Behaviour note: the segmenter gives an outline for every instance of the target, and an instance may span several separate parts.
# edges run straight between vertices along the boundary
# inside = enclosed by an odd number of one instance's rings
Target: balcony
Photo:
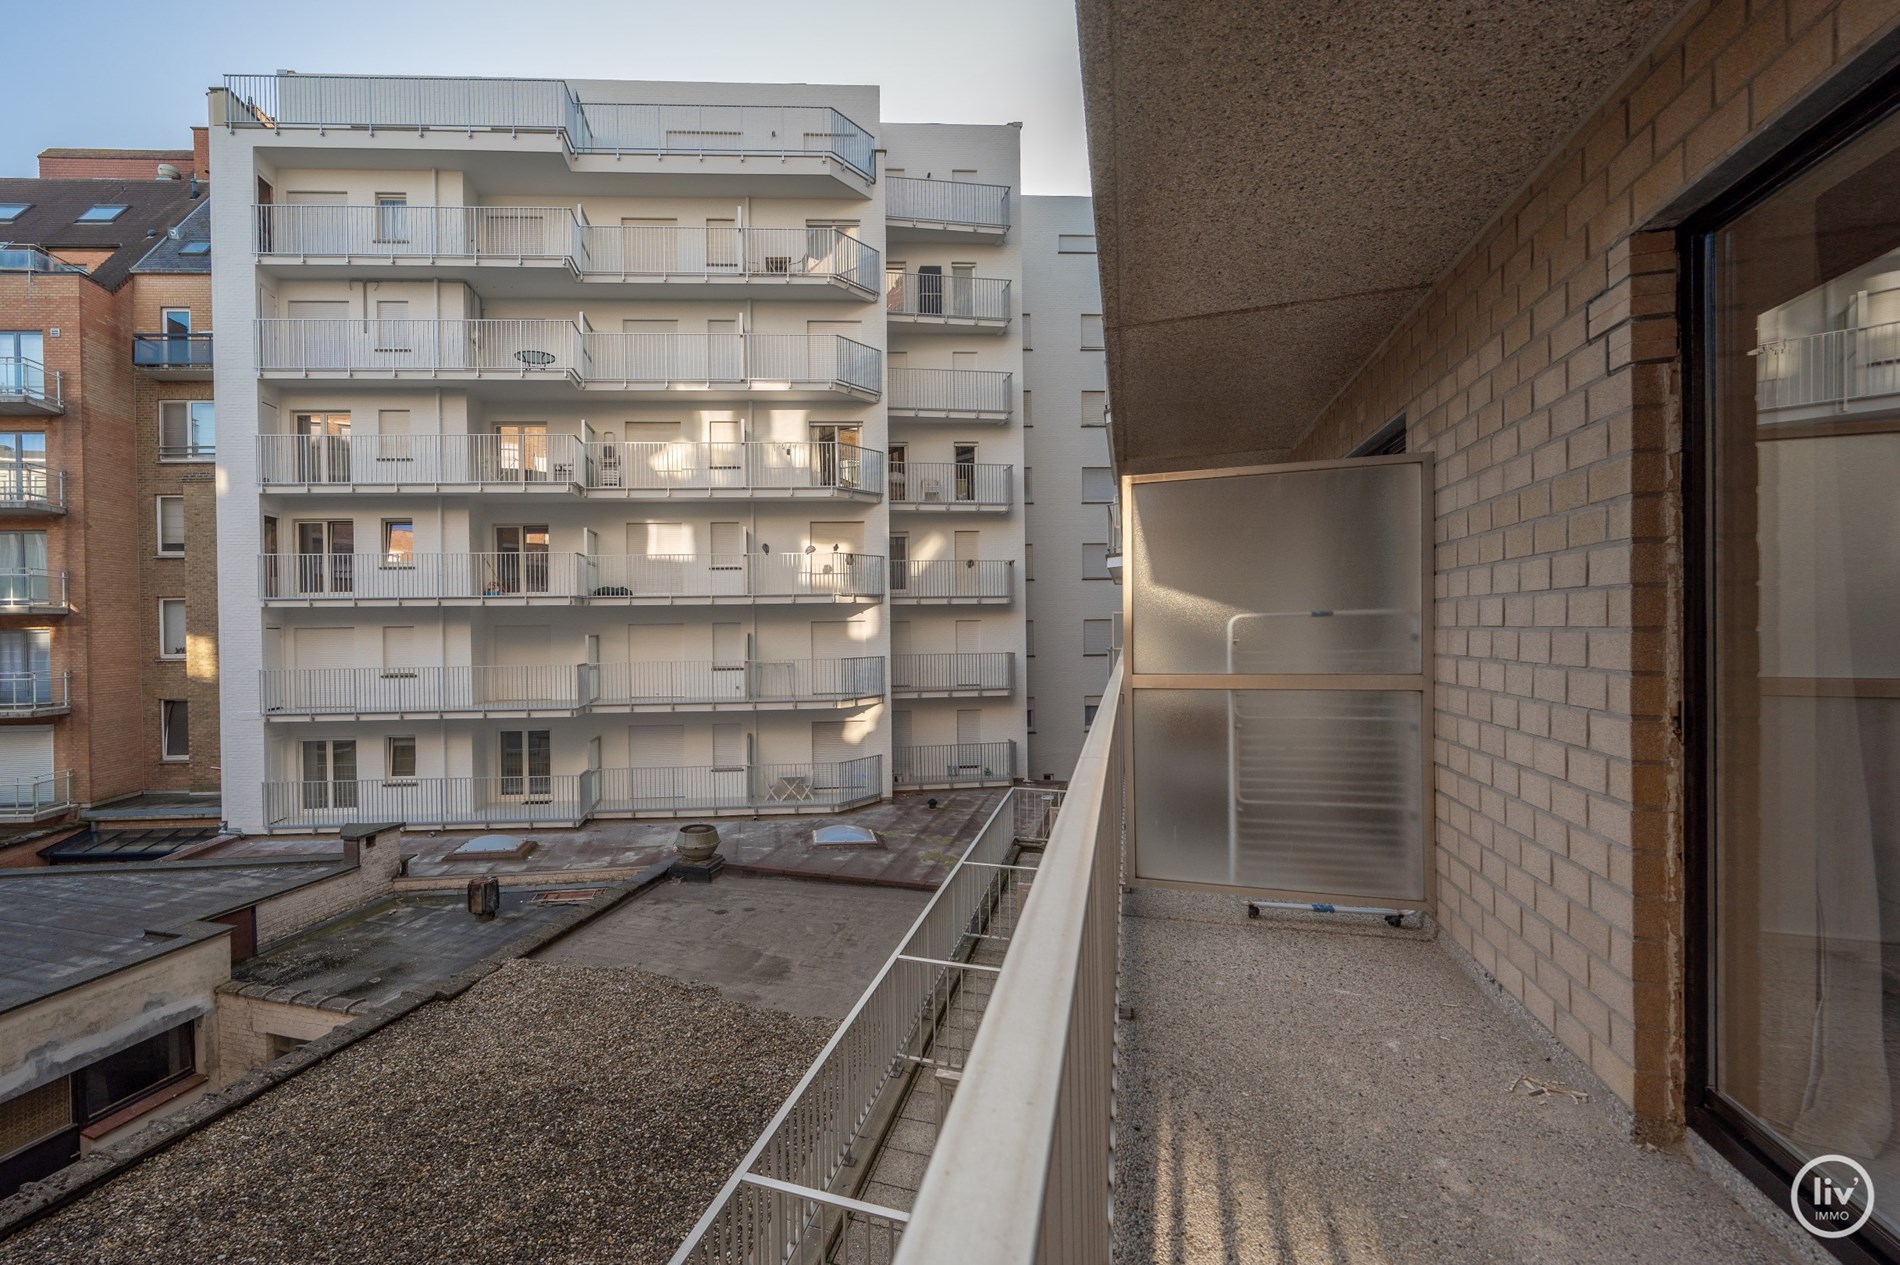
[[[64,413],[62,372],[48,369],[39,361],[16,356],[0,356],[0,416],[55,416]]]
[[[1106,543],[1106,565],[1112,579],[1118,584],[1122,582],[1123,575],[1122,560],[1122,515],[1119,501],[1112,501],[1105,505],[1108,521]]]
[[[887,234],[889,240],[1002,242],[1011,225],[1009,186],[960,181],[891,177],[885,181]]]
[[[542,319],[415,320],[263,318],[258,321],[259,369],[264,378],[362,382],[374,386],[397,380],[525,383],[541,387],[553,382],[640,398],[668,398],[685,391],[706,399],[774,398],[876,400],[881,390],[882,358],[880,351],[839,335],[642,333],[590,331],[570,321]]]
[[[982,332],[1001,333],[1007,329],[1012,315],[1010,280],[930,273],[891,273],[886,275],[885,305],[889,323],[917,332]]]
[[[1009,652],[977,652],[969,653],[908,654],[894,655],[891,662],[892,694],[897,697],[923,698],[972,697],[1006,697],[1013,693],[1014,654]]]
[[[0,673],[0,719],[18,719],[61,715],[70,711],[70,671],[40,671]]]
[[[1013,467],[1007,464],[918,462],[907,461],[892,466],[890,473],[890,502],[894,510],[925,512],[1006,512],[1013,506]]]
[[[1900,407],[1900,323],[1887,323],[1766,341],[1756,350],[1757,400],[1761,412],[1780,411],[1777,421],[1791,421],[1846,412],[1876,412]]]
[[[394,277],[451,277],[477,285],[485,269],[508,268],[510,286],[536,288],[522,269],[547,273],[551,282],[537,288],[556,295],[577,282],[612,282],[618,296],[637,297],[689,290],[695,298],[830,298],[864,300],[874,296],[880,269],[878,252],[836,227],[717,228],[652,225],[591,225],[568,207],[400,205],[254,206],[254,247],[262,263],[295,269],[303,276],[347,278],[363,267]]]
[[[508,777],[381,778],[319,781],[280,780],[263,783],[265,821],[270,830],[337,828],[370,819],[402,821],[412,826],[574,826],[596,816],[655,817],[714,814],[754,815],[837,811],[880,799],[883,791],[881,757],[870,756],[839,763],[766,764],[746,767],[612,768],[573,774],[532,774]]]
[[[136,334],[133,338],[133,366],[148,377],[165,380],[211,380],[213,365],[213,334],[209,332],[168,334]]]
[[[66,814],[75,806],[73,798],[73,773],[68,770],[31,777],[0,779],[0,821],[17,823],[38,821]]]
[[[604,663],[593,667],[592,712],[656,712],[746,710],[816,710],[858,707],[882,700],[884,692],[884,660],[878,656],[824,659]]]
[[[774,193],[864,196],[876,176],[876,143],[871,134],[835,109],[823,106],[588,102],[563,80],[284,74],[227,76],[221,123],[231,128],[392,130],[398,134],[456,133],[471,150],[518,149],[524,136],[548,135],[575,170],[697,181],[709,190],[737,191],[746,176],[769,180]],[[449,143],[437,136],[429,144]]]
[[[0,243],[0,272],[17,272],[41,274],[62,274],[83,275],[88,271],[84,265],[68,263],[60,260],[39,246]]]
[[[889,373],[888,411],[891,418],[969,422],[1007,423],[1013,415],[1013,375],[1006,371],[911,368],[892,368]]]
[[[958,605],[1009,604],[1014,598],[1013,560],[935,559],[906,561],[893,564],[890,599],[893,604],[935,604]]]
[[[34,614],[63,615],[71,613],[68,598],[68,577],[65,571],[54,572],[38,568],[0,568],[0,614]]]
[[[893,785],[900,789],[928,789],[1009,785],[1014,779],[1014,742],[1007,741],[916,745],[892,748]]]
[[[587,600],[592,604],[675,605],[850,603],[876,598],[884,593],[884,557],[864,554],[815,551],[811,553],[674,555],[601,555],[587,558]]]
[[[260,696],[263,715],[269,720],[360,719],[426,719],[455,716],[484,717],[570,716],[583,711],[592,694],[585,664],[285,669],[265,669],[260,672]]]
[[[0,514],[19,515],[57,515],[66,513],[65,476],[62,471],[50,471],[38,466],[0,466]]]

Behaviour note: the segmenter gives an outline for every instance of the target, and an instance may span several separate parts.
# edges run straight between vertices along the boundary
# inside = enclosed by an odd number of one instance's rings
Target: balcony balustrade
[[[890,596],[893,603],[999,604],[1011,602],[1014,596],[1013,560],[1004,559],[933,559],[899,561],[892,565]]]
[[[884,659],[873,656],[828,659],[645,662],[604,663],[593,667],[593,707],[598,710],[663,710],[744,708],[789,709],[804,706],[833,706],[878,698],[884,694]]]
[[[0,243],[0,272],[21,272],[45,274],[65,274],[84,275],[87,269],[84,265],[64,262],[39,246]]]
[[[64,814],[74,806],[72,771],[66,770],[36,776],[0,778],[0,821],[17,822],[30,822]]]
[[[892,368],[889,373],[888,411],[893,418],[1000,423],[1008,422],[1013,414],[1013,374],[1003,371],[908,368]]]
[[[1007,785],[1014,780],[1014,741],[1003,741],[912,745],[892,748],[893,784],[899,788],[916,789],[968,786]]]
[[[851,601],[882,595],[884,587],[883,557],[848,553],[656,555],[584,555],[570,552],[392,553],[259,554],[261,589],[264,601],[288,605],[571,604],[584,601],[612,604]],[[5,609],[6,576],[0,573],[0,611]]]
[[[949,332],[967,332],[971,330],[1004,331],[1012,316],[1010,280],[935,273],[890,273],[886,275],[885,304],[889,320],[920,330],[940,329]]]
[[[1895,322],[1766,341],[1756,352],[1758,407],[1763,411],[1810,407],[1850,408],[1858,402],[1900,395],[1900,322]],[[1891,407],[1895,401],[1888,399],[1882,407]]]
[[[1011,226],[1009,186],[964,181],[890,177],[885,180],[887,231],[891,239],[976,238],[1003,239]]]
[[[132,350],[134,367],[152,378],[183,380],[209,380],[213,366],[213,333],[203,332],[134,335]]]
[[[892,464],[890,471],[889,500],[894,509],[938,511],[1007,511],[1013,504],[1013,467],[1007,464],[950,462],[906,462]]]
[[[66,614],[70,612],[67,573],[63,571],[51,571],[41,568],[0,568],[0,613]]]
[[[693,602],[764,601],[768,602],[847,601],[880,596],[884,591],[884,558],[875,555],[816,551],[810,554],[600,555],[587,558],[588,600],[600,603],[667,604],[679,601]]]
[[[1009,652],[971,652],[967,653],[906,654],[894,655],[891,662],[892,694],[904,697],[931,697],[1007,695],[1013,691],[1014,654]]]
[[[66,511],[65,472],[48,470],[40,466],[17,465],[11,466],[0,465],[0,512],[12,514],[62,514]]]
[[[70,711],[70,671],[43,669],[35,671],[0,673],[0,717],[16,718],[58,715]]]
[[[60,370],[49,370],[38,360],[16,356],[0,356],[0,415],[31,415],[52,416],[64,413],[63,392],[63,376]]]

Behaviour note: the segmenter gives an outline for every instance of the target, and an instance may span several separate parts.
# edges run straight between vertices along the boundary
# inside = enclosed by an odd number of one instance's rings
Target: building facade
[[[488,80],[408,80],[286,75],[232,78],[212,99],[215,307],[255,336],[217,364],[226,433],[216,522],[227,565],[221,577],[225,815],[243,830],[308,829],[379,817],[417,824],[572,823],[592,816],[831,811],[907,789],[1007,783],[1024,772],[1024,552],[1019,134],[1016,128],[883,123],[873,88]]]

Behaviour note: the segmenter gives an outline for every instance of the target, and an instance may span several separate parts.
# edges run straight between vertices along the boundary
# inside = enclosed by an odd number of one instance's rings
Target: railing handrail
[[[0,395],[16,395],[61,403],[63,399],[63,371],[49,368],[41,361],[28,356],[0,356]],[[38,386],[33,385],[34,378],[38,378]]]

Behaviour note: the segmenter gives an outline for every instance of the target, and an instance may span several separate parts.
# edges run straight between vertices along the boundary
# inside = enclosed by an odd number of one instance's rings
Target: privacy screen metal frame
[[[1333,904],[1402,902],[1437,916],[1437,886],[1434,767],[1435,749],[1433,670],[1435,653],[1433,464],[1430,452],[1122,476],[1121,555],[1123,559],[1123,714],[1130,731],[1123,752],[1129,831],[1128,883],[1164,889],[1226,892],[1252,898]],[[1133,491],[1138,485],[1404,465],[1416,468],[1419,486],[1420,655],[1416,673],[1260,674],[1164,674],[1137,672],[1140,627],[1134,611],[1136,582],[1134,541],[1140,514]],[[1140,782],[1133,728],[1136,722],[1135,690],[1230,692],[1243,690],[1278,691],[1411,693],[1417,696],[1420,731],[1418,776],[1421,870],[1416,895],[1385,892],[1320,892],[1146,877],[1142,869],[1139,804]]]

